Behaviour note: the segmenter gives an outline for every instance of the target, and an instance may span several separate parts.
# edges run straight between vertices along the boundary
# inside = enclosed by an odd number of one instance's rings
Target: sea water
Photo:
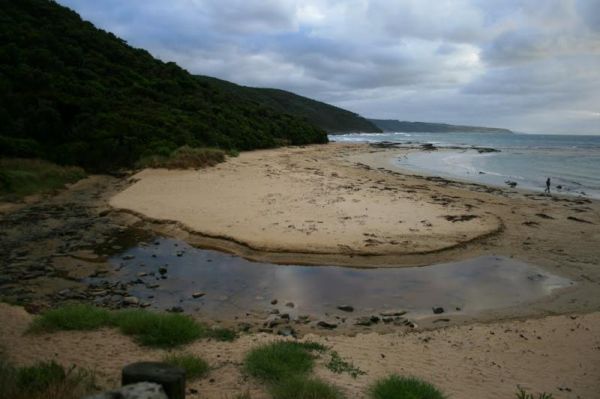
[[[470,180],[492,185],[503,186],[508,181],[516,182],[519,187],[539,191],[544,191],[547,176],[551,178],[553,192],[596,198],[600,198],[600,136],[520,134],[462,133],[397,133],[362,133],[338,135],[331,135],[329,140],[344,142],[390,142],[411,145],[429,144],[446,149],[439,151],[415,152],[393,159],[394,164],[401,168],[433,175]],[[471,147],[493,148],[501,152],[481,153]]]

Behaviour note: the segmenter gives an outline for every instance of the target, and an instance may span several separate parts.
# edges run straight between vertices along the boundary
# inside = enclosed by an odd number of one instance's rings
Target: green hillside
[[[283,113],[288,113],[295,116],[303,118],[331,133],[368,132],[381,132],[381,130],[370,121],[352,112],[283,90],[267,88],[257,88],[242,86],[227,81],[205,76],[197,76],[200,81],[216,85],[240,97]]]
[[[63,164],[79,165],[92,170],[102,170],[131,165],[142,156],[168,153],[183,145],[213,147],[242,150],[271,147],[286,144],[326,143],[326,132],[303,119],[273,108],[223,89],[221,84],[197,78],[173,63],[164,63],[154,58],[145,50],[132,48],[123,40],[84,21],[73,11],[48,0],[5,0],[0,3],[0,140],[0,156],[41,157]]]

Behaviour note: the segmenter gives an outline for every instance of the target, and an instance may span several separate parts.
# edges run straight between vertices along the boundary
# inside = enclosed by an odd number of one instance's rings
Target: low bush
[[[95,388],[94,375],[84,370],[73,368],[66,370],[60,365],[54,361],[40,362],[30,366],[22,367],[15,367],[9,363],[0,354],[0,399],[78,399],[92,392]]]
[[[191,168],[196,169],[209,167],[225,161],[226,157],[225,151],[219,149],[207,148],[196,148],[184,146],[177,149],[167,156],[163,155],[153,155],[142,158],[137,164],[138,167],[145,168],[189,169]]]
[[[373,399],[443,399],[446,397],[436,388],[430,384],[417,378],[411,377],[404,377],[393,374],[383,379],[376,381],[370,388],[370,397]]]
[[[0,196],[10,200],[20,198],[31,194],[42,193],[62,188],[69,183],[73,183],[87,176],[82,168],[70,166],[60,166],[47,161],[36,159],[4,158],[0,159]]]

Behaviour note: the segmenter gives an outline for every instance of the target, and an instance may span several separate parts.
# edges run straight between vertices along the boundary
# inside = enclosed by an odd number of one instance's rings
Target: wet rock
[[[281,314],[279,313],[281,312],[277,309],[273,309],[268,313],[275,315]]]
[[[366,326],[370,326],[379,322],[380,318],[376,316],[366,316],[358,318],[355,322],[355,325]]]
[[[442,307],[433,307],[432,310],[434,314],[439,314],[444,313],[444,308]]]
[[[517,182],[511,181],[506,179],[505,184],[512,188],[515,188],[518,184]]]
[[[138,274],[137,272],[137,277],[144,277],[148,275],[148,273],[144,272],[139,272]]]
[[[280,318],[286,320],[290,320],[290,316],[289,313],[284,313],[280,315]]]
[[[160,285],[157,283],[147,283],[146,286],[148,289],[154,289],[159,287]]]
[[[297,317],[297,322],[299,323],[306,324],[310,322],[311,321],[311,317],[307,315],[301,315]]]
[[[324,321],[322,320],[317,323],[317,326],[324,329],[335,329],[337,326],[337,324],[335,323]]]
[[[284,305],[288,307],[293,308],[295,307],[295,304],[292,302],[288,302]]]
[[[124,260],[130,260],[135,259],[135,256],[133,255],[125,255],[121,258]]]
[[[244,322],[240,322],[242,323],[238,323],[238,330],[244,332],[248,332],[251,330],[252,326],[250,323]]]
[[[258,332],[267,333],[273,333],[273,329],[269,328],[259,328]]]
[[[271,305],[276,305],[278,302],[278,300],[276,299],[274,299],[270,301]]]
[[[160,275],[165,275],[167,272],[168,271],[166,267],[159,267],[158,271]]]
[[[126,305],[132,306],[136,306],[139,305],[140,301],[139,298],[138,298],[134,296],[128,296],[124,298],[123,299],[123,303]]]
[[[405,315],[408,312],[404,311],[387,311],[383,312],[379,312],[382,317],[397,317]]]
[[[349,312],[353,312],[354,310],[353,306],[347,305],[339,305],[341,306],[337,306],[337,310],[338,309],[342,311]]]
[[[204,292],[196,292],[192,294],[192,297],[196,299],[199,298],[200,298],[206,295]]]
[[[174,306],[166,310],[169,312],[176,313],[180,313],[184,312],[183,308],[179,306]]]

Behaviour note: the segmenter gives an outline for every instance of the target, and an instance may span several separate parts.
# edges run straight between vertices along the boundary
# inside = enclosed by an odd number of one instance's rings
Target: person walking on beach
[[[551,179],[549,176],[546,181],[546,186],[545,193],[551,194],[550,193]]]

